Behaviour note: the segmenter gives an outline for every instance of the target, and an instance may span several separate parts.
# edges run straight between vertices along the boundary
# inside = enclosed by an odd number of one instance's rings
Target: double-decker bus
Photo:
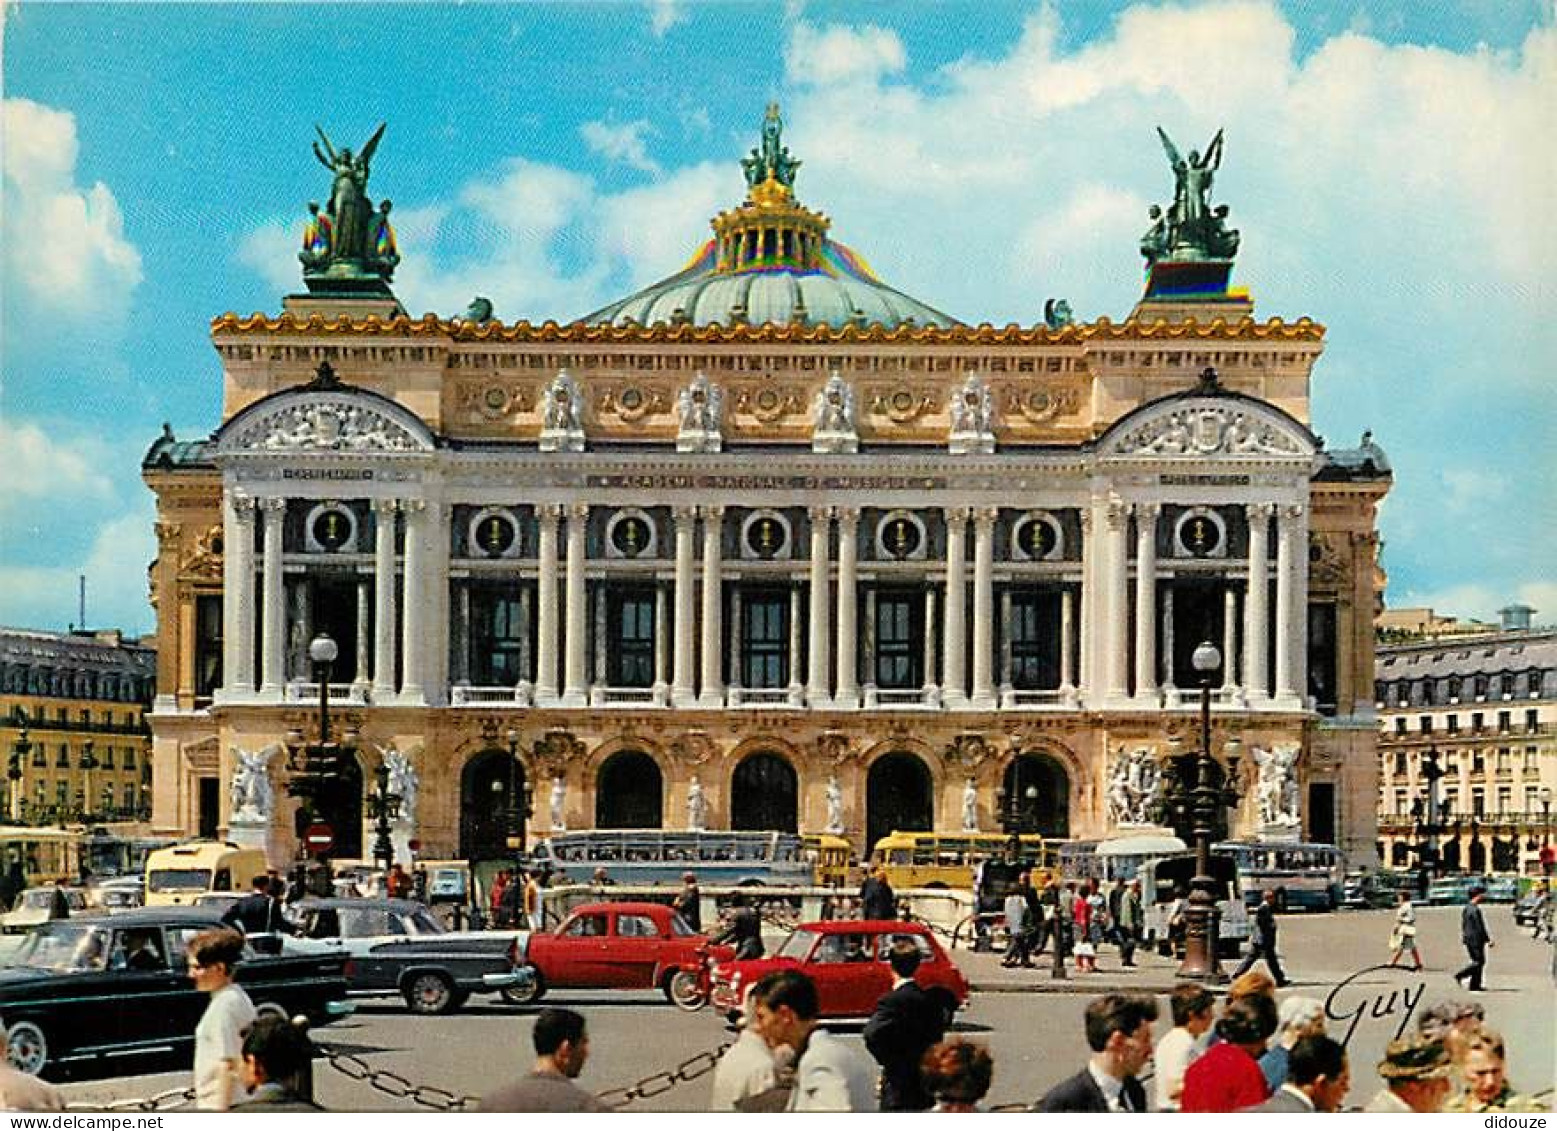
[[[569,882],[587,883],[600,868],[612,882],[627,885],[676,884],[689,872],[703,884],[810,886],[817,875],[813,862],[804,858],[799,834],[753,831],[589,830],[554,834],[536,843],[532,856],[534,865],[565,874]]]
[[[1271,889],[1277,892],[1277,909],[1334,910],[1341,902],[1345,872],[1345,857],[1335,845],[1298,842],[1285,843],[1248,841],[1228,841],[1213,846],[1216,851],[1230,853],[1237,863],[1246,903],[1252,907],[1258,905],[1264,890]]]
[[[1038,834],[1011,835],[996,833],[940,833],[924,831],[895,831],[876,842],[871,863],[883,866],[889,884],[895,889],[920,888],[972,889],[975,864],[981,860],[1019,864],[1032,871],[1034,884],[1041,887],[1056,867],[1054,852]]]

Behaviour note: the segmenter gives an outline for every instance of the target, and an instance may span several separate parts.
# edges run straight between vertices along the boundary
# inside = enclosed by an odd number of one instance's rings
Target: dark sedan
[[[201,931],[222,925],[217,914],[197,909],[151,908],[98,917],[78,917],[50,922],[34,930],[0,967],[0,1011],[8,1030],[11,1064],[34,1075],[61,1061],[160,1049],[192,1050],[194,1031],[209,1000],[188,977],[186,951],[191,939]],[[234,974],[261,1014],[304,1015],[317,1027],[349,1014],[344,955],[266,957],[246,954]]]

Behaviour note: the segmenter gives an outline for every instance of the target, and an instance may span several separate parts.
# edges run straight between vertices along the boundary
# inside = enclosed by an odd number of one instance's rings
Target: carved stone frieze
[[[1290,432],[1277,426],[1275,422],[1239,404],[1200,401],[1154,416],[1123,435],[1114,446],[1115,451],[1123,455],[1203,456],[1213,454],[1298,456],[1306,453]]]
[[[314,394],[299,403],[287,404],[244,424],[233,439],[224,441],[223,447],[268,451],[416,452],[430,450],[430,443],[400,422],[372,406],[345,396]]]
[[[534,388],[529,383],[514,381],[465,382],[456,386],[455,392],[457,411],[465,419],[499,420],[507,417],[532,412],[535,403]]]
[[[937,391],[917,388],[906,383],[883,384],[875,383],[863,386],[862,394],[870,406],[872,416],[884,416],[895,424],[907,424],[941,411],[941,398]]]
[[[635,423],[649,416],[669,414],[671,406],[671,395],[669,387],[661,384],[623,383],[610,383],[596,386],[594,390],[598,398],[597,413],[601,416],[613,415],[626,423]]]
[[[1080,400],[1077,390],[1073,388],[1054,389],[1036,388],[1026,383],[1020,384],[1005,382],[993,384],[1003,403],[1007,416],[1018,416],[1030,423],[1039,424],[1048,423],[1062,416],[1074,415],[1078,411]]]
[[[564,772],[568,762],[582,760],[586,753],[586,744],[570,732],[555,728],[533,743],[532,752],[535,765],[543,777],[551,777]]]
[[[179,559],[178,576],[181,581],[194,580],[215,581],[220,580],[223,574],[224,549],[222,525],[218,524],[209,527],[195,539],[195,544]]]
[[[1310,575],[1313,581],[1325,585],[1338,585],[1346,583],[1350,574],[1347,563],[1347,555],[1337,543],[1337,537],[1312,530],[1309,537]]]
[[[737,412],[753,416],[763,424],[775,424],[789,417],[803,413],[806,401],[806,390],[800,385],[737,384],[732,387],[733,402]]]

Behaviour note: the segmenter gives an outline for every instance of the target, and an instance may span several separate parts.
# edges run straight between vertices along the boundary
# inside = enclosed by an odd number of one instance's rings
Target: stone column
[[[451,679],[456,684],[470,685],[472,679],[471,649],[472,645],[472,618],[471,595],[468,580],[456,581],[453,595],[454,611],[452,629],[453,634]]]
[[[1080,680],[1078,692],[1083,701],[1087,699],[1098,682],[1094,669],[1098,649],[1094,640],[1097,630],[1096,602],[1098,548],[1097,544],[1099,524],[1095,520],[1092,506],[1080,508],[1079,517],[1082,534],[1082,579],[1080,599]]]
[[[802,635],[803,600],[799,585],[791,582],[788,627],[788,698],[791,705],[802,705],[804,701],[804,686],[801,679],[803,648]]]
[[[402,682],[399,699],[407,705],[419,705],[425,702],[426,689],[428,620],[428,600],[426,578],[427,504],[422,500],[406,500],[402,505],[405,521],[403,565],[404,579],[404,604],[402,650]]]
[[[673,509],[675,532],[674,654],[671,699],[672,706],[682,707],[693,705],[696,696],[694,662],[694,545],[696,510],[690,506],[678,506]]]
[[[594,586],[592,627],[594,671],[589,695],[592,706],[604,703],[604,691],[610,684],[606,645],[608,626],[609,599],[605,583],[599,582]]]
[[[841,506],[837,511],[839,544],[838,563],[836,692],[834,706],[852,709],[859,706],[856,591],[857,585],[857,537],[859,509]]]
[[[1159,508],[1156,503],[1144,503],[1136,505],[1137,542],[1137,573],[1135,623],[1135,699],[1143,705],[1155,705],[1158,701],[1156,678],[1157,641],[1156,636],[1156,531]]]
[[[537,599],[537,655],[535,679],[535,700],[538,705],[553,705],[558,695],[558,600],[557,585],[559,524],[562,508],[556,504],[545,504],[537,508],[538,528]]]
[[[1006,694],[1015,692],[1012,675],[1013,650],[1012,645],[1012,623],[1013,595],[1010,587],[1002,588],[1000,596],[1000,617],[999,622],[1002,627],[1000,638],[999,686],[1002,696],[1002,706],[1010,706],[1015,704],[1005,702]]]
[[[877,659],[877,589],[872,585],[865,591],[865,610],[863,636],[860,649],[861,665],[865,673],[862,688],[864,699],[864,704],[867,708],[875,705],[874,698],[876,687]]]
[[[286,620],[286,634],[288,639],[286,669],[286,681],[308,682],[312,676],[312,666],[309,653],[313,632],[312,593],[306,574],[282,581],[290,611]],[[339,656],[337,672],[345,672],[344,656],[344,652]]]
[[[568,506],[565,608],[565,644],[564,687],[561,706],[582,707],[587,705],[586,635],[587,631],[586,604],[586,540],[589,505],[582,503],[575,503]]]
[[[1074,609],[1075,601],[1072,589],[1067,585],[1061,589],[1060,597],[1061,601],[1060,620],[1061,635],[1060,652],[1060,691],[1063,698],[1072,698],[1075,692],[1074,677],[1075,622]]]
[[[232,499],[234,526],[231,540],[223,541],[228,570],[224,574],[224,596],[229,585],[233,591],[233,612],[224,631],[231,635],[232,658],[230,666],[224,666],[224,683],[243,697],[252,696],[254,689],[254,612],[254,528],[255,506],[254,499],[234,493]]]
[[[810,507],[809,512],[811,528],[810,588],[809,601],[808,678],[805,703],[812,708],[826,707],[831,703],[829,648],[830,630],[829,542],[831,511],[830,507]]]
[[[998,705],[992,678],[994,609],[992,583],[994,527],[998,510],[994,508],[980,508],[975,512],[974,617],[973,623],[972,706],[976,709],[989,710]]]
[[[444,500],[429,502],[425,537],[427,554],[424,571],[427,580],[423,591],[428,605],[427,624],[429,631],[424,647],[428,650],[422,674],[428,702],[434,706],[448,702],[451,609],[450,604],[451,504]]]
[[[1249,701],[1256,704],[1268,700],[1270,687],[1267,665],[1268,633],[1267,589],[1268,523],[1273,509],[1270,504],[1254,504],[1246,507],[1249,529],[1249,552],[1247,590],[1245,600],[1244,660],[1245,688]]]
[[[1223,644],[1224,670],[1223,691],[1232,694],[1238,685],[1237,666],[1237,601],[1236,592],[1230,583],[1224,589],[1224,625]]]
[[[722,549],[721,540],[724,509],[722,505],[706,505],[701,508],[703,517],[703,578],[701,632],[701,674],[699,704],[706,707],[721,707],[724,702],[722,671],[723,648],[722,617]]]
[[[263,516],[263,610],[264,620],[261,695],[281,697],[285,676],[285,623],[286,619],[283,565],[283,524],[287,500],[273,497],[258,500]]]
[[[521,584],[518,590],[520,628],[518,640],[517,671],[516,684],[529,682],[533,692],[534,680],[530,641],[530,627],[534,613],[532,591],[527,585]]]
[[[729,685],[732,689],[737,689],[743,685],[743,601],[741,588],[737,584],[732,586],[730,605],[730,622],[728,635],[729,645],[730,668]]]
[[[1178,701],[1173,671],[1176,642],[1174,627],[1174,590],[1171,584],[1164,588],[1162,596],[1161,627],[1161,685],[1164,693],[1165,701],[1168,705],[1177,705]]]
[[[944,604],[944,633],[942,695],[944,706],[953,709],[966,708],[968,704],[965,664],[966,648],[966,530],[968,510],[957,506],[945,512],[947,535],[946,581]]]
[[[376,523],[375,544],[375,599],[374,624],[373,693],[377,700],[393,696],[395,689],[396,578],[395,527],[399,505],[395,499],[376,499],[373,505]]]
[[[669,685],[670,652],[668,638],[669,605],[666,589],[662,583],[656,582],[655,589],[654,628],[654,692],[656,704],[661,705]]]
[[[370,682],[370,668],[372,644],[371,630],[372,600],[369,579],[360,576],[357,583],[357,597],[355,673],[353,686],[360,689],[366,689]]]
[[[924,637],[923,641],[924,687],[925,701],[931,705],[938,705],[939,697],[939,687],[937,682],[938,638],[936,591],[932,586],[926,585],[923,596],[924,604]]]
[[[1276,611],[1276,697],[1283,706],[1293,709],[1302,705],[1306,692],[1305,660],[1306,614],[1306,508],[1300,504],[1281,507],[1277,514]]]
[[[1130,505],[1115,498],[1107,503],[1105,513],[1105,555],[1102,563],[1105,576],[1103,613],[1105,621],[1105,696],[1112,704],[1121,704],[1128,699],[1128,588],[1127,533]]]

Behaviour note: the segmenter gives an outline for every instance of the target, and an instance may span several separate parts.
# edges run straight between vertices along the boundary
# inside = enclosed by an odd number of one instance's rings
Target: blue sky
[[[1314,317],[1330,329],[1313,385],[1316,430],[1341,447],[1370,427],[1395,462],[1398,483],[1382,514],[1390,602],[1485,618],[1517,598],[1557,621],[1554,361],[1557,44],[1549,2],[1347,2],[778,4],[655,1],[647,3],[392,5],[5,4],[0,260],[0,624],[61,628],[76,618],[76,575],[88,575],[88,622],[150,630],[143,569],[154,553],[151,498],[138,479],[138,458],[166,419],[181,436],[204,435],[218,423],[221,381],[207,320],[225,310],[274,312],[300,281],[295,254],[306,202],[328,193],[328,176],[309,152],[314,122],[354,148],[387,119],[370,192],[393,199],[403,255],[395,289],[412,312],[458,313],[480,292],[504,319],[567,320],[679,268],[743,187],[738,165],[771,98],[784,104],[787,143],[805,162],[797,189],[890,283],[969,322],[1036,322],[1048,296],[1067,296],[1080,318],[1123,318],[1139,295],[1138,241],[1148,204],[1172,193],[1155,125],[1189,148],[1227,129],[1216,193],[1244,235],[1235,279],[1252,290],[1258,316]]]

